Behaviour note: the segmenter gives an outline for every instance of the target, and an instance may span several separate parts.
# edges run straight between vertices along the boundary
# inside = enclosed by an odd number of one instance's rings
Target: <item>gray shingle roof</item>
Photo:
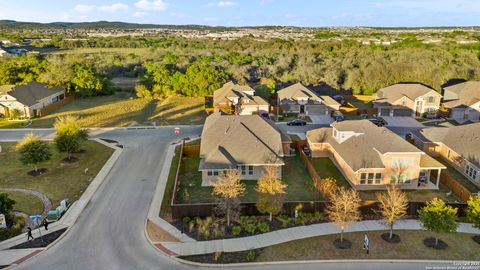
[[[19,102],[25,105],[30,106],[36,104],[40,100],[49,96],[53,94],[60,93],[64,91],[64,89],[60,87],[55,87],[49,88],[46,84],[35,82],[31,82],[25,85],[7,86],[11,89],[7,91],[7,94],[15,98]]]
[[[480,167],[480,123],[474,123],[472,124],[449,127],[430,127],[414,131],[413,135],[424,142],[442,143],[460,155],[474,164]]]
[[[444,100],[445,107],[450,108],[464,108],[468,106],[472,105],[480,101],[480,81],[469,81],[461,83],[451,86],[443,88],[458,95],[458,99],[448,100]]]
[[[226,83],[220,88],[214,91],[214,104],[229,103],[231,101],[227,98],[237,97],[240,99],[248,99],[248,103],[243,105],[268,105],[268,102],[263,99],[262,97],[258,96],[251,96],[246,94],[245,91],[254,93],[254,89],[247,85],[239,85],[234,83],[231,81]]]
[[[442,96],[433,89],[421,84],[417,83],[399,83],[383,88],[379,89],[376,94],[378,101],[374,102],[376,103],[385,105],[386,104],[392,104],[404,96],[408,98],[413,101],[417,98],[426,94],[431,93],[429,92],[435,93],[439,96]]]
[[[268,123],[258,115],[223,115],[217,112],[207,118],[202,132],[200,154],[201,159],[199,167],[199,170],[235,168],[238,164],[255,165],[261,165],[270,164],[283,165],[283,152],[281,135],[279,131]]]
[[[377,126],[367,120],[358,120],[356,121],[333,122],[332,126],[339,131],[350,131],[363,134],[358,136],[354,136],[339,144],[333,137],[333,128],[321,128],[307,132],[307,138],[314,143],[325,142],[330,144],[335,150],[354,171],[364,168],[385,168],[380,155],[389,152],[423,153],[420,150],[386,128]]]
[[[281,100],[287,99],[288,100],[292,100],[302,98],[307,98],[310,100],[315,100],[320,102],[326,105],[340,105],[339,103],[329,96],[320,96],[311,90],[306,87],[301,83],[297,83],[282,89],[277,92],[278,98]]]

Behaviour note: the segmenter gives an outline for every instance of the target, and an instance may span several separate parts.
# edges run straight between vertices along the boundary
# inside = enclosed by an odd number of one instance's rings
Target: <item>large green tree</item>
[[[71,161],[72,154],[80,150],[80,148],[87,139],[88,135],[86,130],[81,128],[76,117],[71,116],[59,117],[54,124],[55,131],[56,129],[55,142],[56,146],[59,151],[67,154],[67,158]]]
[[[7,220],[11,220],[12,216],[13,207],[15,203],[15,201],[9,197],[7,193],[0,193],[0,213],[5,215],[5,216]]]
[[[19,154],[20,161],[24,164],[34,164],[34,170],[37,171],[37,164],[46,161],[50,160],[52,155],[50,148],[47,142],[41,140],[39,136],[32,134],[27,134],[23,139],[23,140],[16,144],[16,148]]]
[[[74,91],[84,96],[93,96],[107,94],[111,94],[113,91],[110,82],[107,78],[100,76],[94,66],[90,64],[76,64],[73,68],[73,77],[71,81]]]
[[[438,246],[439,235],[442,234],[454,232],[456,231],[458,225],[456,222],[457,208],[454,208],[445,204],[443,200],[436,198],[426,204],[426,206],[419,210],[419,218],[421,223],[424,228],[434,233],[435,233],[435,245]]]

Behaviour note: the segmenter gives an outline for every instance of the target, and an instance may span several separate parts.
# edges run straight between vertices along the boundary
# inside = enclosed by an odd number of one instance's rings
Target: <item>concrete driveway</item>
[[[387,122],[387,126],[396,127],[404,127],[419,128],[423,127],[423,125],[411,117],[401,117],[383,116],[385,117],[381,117]]]
[[[329,125],[334,122],[333,118],[328,115],[309,115],[310,119],[312,120],[312,124],[327,125]]]

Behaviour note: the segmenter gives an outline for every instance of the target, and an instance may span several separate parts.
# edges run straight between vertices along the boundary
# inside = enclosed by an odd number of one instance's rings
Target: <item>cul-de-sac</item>
[[[250,0],[238,1],[142,0],[108,1],[21,1],[0,4],[0,269],[206,269],[211,268],[260,269],[480,269],[480,6],[473,1],[310,1]]]

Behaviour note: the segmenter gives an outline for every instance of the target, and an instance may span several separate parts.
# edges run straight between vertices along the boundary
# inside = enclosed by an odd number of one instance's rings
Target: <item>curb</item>
[[[151,126],[138,126],[116,127],[84,127],[89,131],[103,131],[124,130],[146,129],[157,129],[172,128],[177,127],[181,128],[196,127],[202,127],[203,125],[204,124],[192,125],[187,125],[183,124],[181,125],[173,125]],[[52,128],[16,128],[14,129],[11,128],[7,129],[0,129],[0,131],[53,131],[56,129]]]

